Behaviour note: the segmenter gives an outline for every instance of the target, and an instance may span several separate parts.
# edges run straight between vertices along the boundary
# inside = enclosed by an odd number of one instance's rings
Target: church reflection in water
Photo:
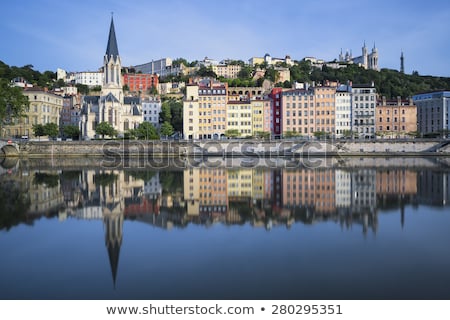
[[[217,223],[229,225],[247,225],[269,229],[281,226],[288,228],[297,223],[312,224],[325,221],[335,223],[343,229],[359,227],[363,234],[376,233],[378,229],[378,213],[390,209],[400,210],[399,227],[405,227],[404,206],[409,205],[445,206],[449,204],[450,192],[449,184],[450,172],[443,170],[431,170],[395,168],[338,168],[312,169],[303,168],[289,169],[243,168],[187,168],[183,170],[152,171],[138,170],[105,170],[101,169],[83,170],[28,170],[18,166],[1,172],[0,181],[2,225],[0,229],[9,229],[21,223],[32,224],[35,219],[46,218],[96,220],[104,221],[105,242],[110,262],[113,281],[116,281],[120,250],[122,244],[124,220],[132,220],[163,229],[184,228],[192,224],[208,226]]]

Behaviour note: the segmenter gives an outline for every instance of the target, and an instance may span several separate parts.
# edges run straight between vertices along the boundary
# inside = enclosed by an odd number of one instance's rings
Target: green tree
[[[243,79],[248,79],[252,77],[253,72],[253,68],[250,66],[242,66],[241,69],[237,75],[238,78]]]
[[[235,129],[229,129],[225,131],[225,136],[229,138],[235,138],[240,136],[240,134],[239,130]]]
[[[153,87],[150,87],[147,91],[148,94],[153,95],[157,95],[158,93],[158,91],[156,87],[155,86],[151,86]]]
[[[52,138],[54,138],[58,136],[59,132],[59,128],[57,124],[55,123],[48,123],[43,126],[44,130],[44,134]]]
[[[291,131],[285,131],[283,135],[284,138],[291,138],[300,136],[301,135],[297,132]]]
[[[330,135],[326,132],[322,131],[317,131],[312,134],[318,139],[328,138],[329,136]]]
[[[55,82],[54,86],[57,88],[61,88],[66,86],[66,84],[63,79],[59,79]]]
[[[217,78],[217,74],[213,71],[211,66],[207,67],[206,68],[203,64],[196,73],[197,77],[198,76],[204,77]]]
[[[78,140],[80,133],[79,127],[74,125],[68,125],[64,127],[63,132],[65,136],[69,138],[76,139]]]
[[[156,129],[151,123],[147,122],[142,122],[136,130],[135,128],[135,135],[138,139],[143,140],[154,140],[159,139],[159,136]]]
[[[77,84],[75,85],[78,91],[81,95],[88,95],[89,93],[89,87],[86,85],[81,84]]]
[[[11,123],[12,119],[17,118],[23,117],[26,109],[29,105],[28,97],[24,96],[21,89],[18,87],[11,87],[7,81],[3,79],[0,79],[0,130],[4,124],[8,124]]]
[[[161,111],[159,115],[160,123],[169,122],[170,122],[172,117],[171,112],[171,103],[172,99],[168,99],[170,100],[163,101],[161,107]]]
[[[183,129],[183,105],[181,101],[174,98],[170,98],[163,101],[160,114],[160,123],[169,122],[172,126],[175,131],[181,132]]]
[[[45,130],[43,125],[41,124],[33,124],[32,127],[33,133],[34,131],[34,136],[40,137],[45,135]]]
[[[348,129],[344,130],[343,131],[342,133],[343,137],[347,138],[351,138],[353,135],[353,131],[351,130],[346,130]]]
[[[103,139],[105,135],[108,136],[113,137],[117,136],[117,132],[109,123],[105,122],[102,122],[98,124],[95,130],[96,132],[96,134],[101,135]]]
[[[181,65],[188,66],[189,66],[189,62],[186,59],[182,58],[177,58],[172,61],[172,65],[173,67],[177,67]]]
[[[161,127],[160,131],[161,135],[166,136],[166,137],[172,135],[174,133],[174,129],[172,125],[170,123],[166,121],[161,126]]]
[[[257,138],[268,139],[270,136],[271,135],[270,132],[266,131],[256,131],[254,134],[255,137]]]

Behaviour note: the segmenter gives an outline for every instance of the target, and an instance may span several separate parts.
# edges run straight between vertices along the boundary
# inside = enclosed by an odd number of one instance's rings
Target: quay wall
[[[390,141],[386,140],[364,141],[313,141],[298,140],[288,141],[284,140],[262,141],[255,140],[223,141],[196,141],[198,142],[160,140],[150,141],[122,140],[101,140],[97,141],[33,141],[16,143],[17,152],[8,152],[7,156],[30,157],[50,157],[54,158],[63,157],[125,157],[129,156],[162,157],[211,156],[231,157],[236,156],[253,157],[300,156],[361,156],[405,156],[412,155],[450,156],[450,140],[420,141]]]

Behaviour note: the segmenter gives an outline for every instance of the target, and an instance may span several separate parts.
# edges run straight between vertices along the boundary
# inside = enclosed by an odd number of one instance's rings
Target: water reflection
[[[343,230],[359,228],[362,235],[375,234],[383,227],[379,225],[379,212],[400,209],[399,228],[405,228],[407,224],[404,209],[407,205],[449,206],[450,192],[449,185],[450,171],[441,167],[429,169],[376,167],[298,169],[232,168],[187,168],[183,170],[106,170],[102,169],[54,170],[28,169],[16,164],[3,169],[0,179],[0,230],[8,230],[21,223],[32,225],[34,220],[45,218],[92,220],[103,221],[105,244],[109,258],[113,283],[116,282],[120,251],[123,240],[123,224],[126,219],[164,229],[185,228],[192,224],[206,227],[218,223],[226,225],[248,225],[255,228],[264,228],[269,231],[277,227],[291,228],[295,224],[315,224],[323,222],[333,222]]]

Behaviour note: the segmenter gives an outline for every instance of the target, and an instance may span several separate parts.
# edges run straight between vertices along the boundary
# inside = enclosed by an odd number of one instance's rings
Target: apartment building
[[[128,73],[123,75],[123,79],[122,83],[128,86],[130,92],[145,92],[152,88],[158,88],[158,76],[155,74],[143,74],[145,73],[137,74]]]
[[[183,104],[183,130],[185,139],[218,139],[224,137],[227,129],[227,84],[216,82],[209,80],[205,82],[193,85],[186,86],[186,95]]]
[[[314,87],[313,90],[314,94],[315,112],[315,133],[322,133],[329,137],[333,136],[335,131],[335,98],[336,88],[334,87],[320,86],[322,87]]]
[[[98,86],[102,86],[103,85],[103,81],[104,73],[101,71],[91,72],[93,71],[88,71],[84,72],[76,72],[74,75],[74,80],[75,84],[79,84],[86,85],[90,87]]]
[[[159,127],[160,123],[159,122],[159,115],[161,111],[162,104],[160,99],[159,98],[159,97],[154,96],[150,96],[142,101],[141,106],[142,104],[142,107],[143,121],[151,123],[154,127]]]
[[[443,132],[450,133],[450,127],[449,119],[450,109],[450,91],[442,91],[438,92],[432,92],[420,94],[413,96],[413,101],[417,108],[418,131],[425,136],[430,136],[437,135]]]
[[[346,137],[344,136],[350,137],[351,130],[352,100],[351,87],[347,85],[343,85],[336,88],[335,103],[335,134],[336,138]]]
[[[315,130],[315,119],[314,106],[315,96],[313,90],[298,89],[281,92],[282,97],[281,102],[283,136],[292,133],[306,136],[311,135]]]
[[[238,78],[237,77],[242,68],[240,65],[234,64],[219,64],[215,65],[212,65],[212,70],[218,77],[222,77],[230,79]]]
[[[229,101],[227,104],[227,111],[226,115],[227,123],[227,130],[237,130],[240,137],[248,137],[253,135],[252,116],[252,105],[250,100],[243,101]]]
[[[23,94],[29,99],[29,107],[26,108],[25,113],[25,117],[11,119],[7,126],[4,126],[2,134],[3,137],[15,137],[19,138],[23,136],[34,137],[32,126],[34,124],[40,124],[44,125],[48,123],[54,123],[58,125],[60,124],[60,115],[63,108],[63,97],[57,95],[42,88],[36,87],[25,88]]]
[[[413,103],[412,99],[403,100],[399,97],[394,100],[384,98],[377,100],[376,113],[376,131],[377,135],[383,138],[404,138],[412,133],[414,134],[417,130],[417,108]]]
[[[254,136],[261,132],[270,133],[270,99],[252,99],[251,101],[250,99],[252,117],[251,122],[252,120],[252,132]]]
[[[369,85],[353,85],[352,88],[352,131],[355,137],[361,139],[375,139],[375,109],[377,97],[376,89],[373,83]]]

